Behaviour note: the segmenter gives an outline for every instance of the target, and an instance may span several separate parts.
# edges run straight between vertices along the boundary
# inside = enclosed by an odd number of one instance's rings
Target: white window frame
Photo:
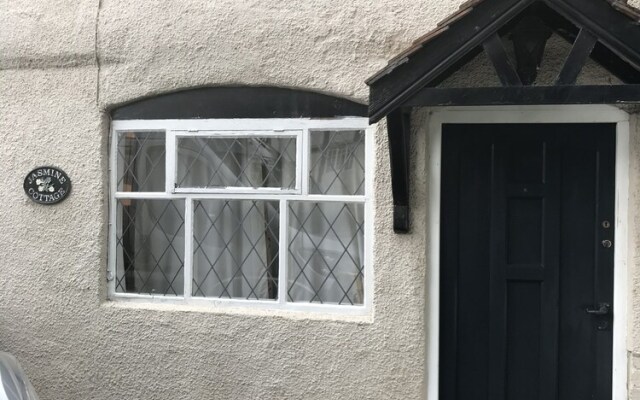
[[[247,308],[326,313],[336,315],[368,315],[373,307],[373,183],[375,160],[373,131],[366,118],[356,117],[330,119],[221,119],[183,120],[116,120],[111,123],[109,176],[110,186],[109,217],[109,248],[107,273],[108,299],[112,301],[198,306],[210,308]],[[256,300],[192,297],[193,249],[193,201],[206,199],[255,200],[280,200],[280,223],[279,242],[282,249],[288,247],[288,202],[293,201],[358,203],[364,205],[364,267],[363,274],[364,297],[362,305],[323,304],[286,301],[288,285],[287,272],[288,250],[279,259],[278,299],[274,300]],[[116,292],[116,253],[117,199],[168,199],[185,201],[185,219],[184,292],[183,296],[123,293]],[[277,188],[175,188],[177,138],[185,136],[254,137],[258,136],[297,137],[296,150],[296,190],[285,190]],[[310,131],[345,131],[360,130],[365,132],[365,182],[364,195],[308,195],[309,185]],[[166,143],[165,192],[121,192],[117,190],[117,137],[119,131],[150,132],[164,131]]]

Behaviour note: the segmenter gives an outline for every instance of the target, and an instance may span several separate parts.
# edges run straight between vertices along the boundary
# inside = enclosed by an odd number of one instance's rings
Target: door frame
[[[428,263],[426,287],[425,328],[427,342],[425,347],[427,364],[425,369],[426,395],[428,400],[437,400],[439,396],[440,265],[441,171],[442,125],[448,123],[467,124],[548,123],[616,123],[615,198],[615,241],[614,254],[613,367],[612,400],[627,400],[627,384],[628,376],[627,357],[628,241],[629,161],[630,118],[629,114],[615,107],[606,105],[564,105],[562,106],[508,106],[432,108],[428,110],[428,118],[425,124],[417,127],[419,134],[427,134],[427,190],[429,200],[427,214],[427,257]]]

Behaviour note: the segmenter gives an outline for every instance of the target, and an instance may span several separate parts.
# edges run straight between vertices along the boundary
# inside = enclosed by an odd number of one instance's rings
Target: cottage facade
[[[4,1],[0,6],[0,124],[2,160],[0,239],[0,350],[12,352],[21,361],[42,399],[437,399],[443,382],[442,305],[452,300],[441,285],[441,245],[448,236],[442,212],[448,174],[444,125],[494,124],[588,124],[609,126],[609,190],[602,197],[612,200],[607,220],[613,233],[603,263],[610,262],[611,298],[584,305],[597,313],[599,303],[610,303],[608,317],[611,346],[604,349],[611,371],[598,371],[613,399],[640,399],[640,269],[637,251],[640,240],[640,131],[635,100],[619,104],[519,104],[410,107],[407,147],[408,197],[398,210],[397,178],[391,169],[387,113],[378,113],[373,124],[368,120],[369,87],[364,81],[387,67],[389,61],[458,10],[463,1],[357,1],[339,4],[328,1],[213,1],[147,2],[64,0],[53,2]],[[216,238],[230,254],[249,243],[245,258],[265,261],[277,271],[270,281],[292,282],[294,252],[307,245],[315,255],[330,251],[319,244],[331,230],[339,254],[317,283],[309,281],[298,288],[264,282],[260,290],[249,275],[239,288],[209,286],[209,282],[232,282],[237,276],[199,275],[198,263],[207,258],[205,272],[215,271],[215,249],[205,249],[200,256],[183,249],[203,247],[216,221],[203,218],[224,213],[212,203],[230,199],[247,202],[273,202],[289,227],[270,234],[279,243],[258,254],[271,225],[249,228],[241,246]],[[178,229],[166,236],[175,220],[153,220],[151,230],[160,227],[177,258],[163,261],[165,250],[152,266],[179,263],[168,283],[149,283],[154,270],[127,278],[127,250],[124,218],[133,202],[185,202]],[[233,184],[210,185],[216,175],[190,176],[202,148],[188,140],[232,140],[239,131],[242,138],[266,140],[278,151],[275,164],[260,164],[277,183],[254,183],[244,163]],[[145,182],[125,179],[138,152],[128,155],[117,146],[132,140],[142,147],[158,138],[147,132],[164,132],[159,141],[172,144],[150,163],[167,163],[160,189],[138,190]],[[314,175],[314,132],[351,132],[347,142],[358,144],[362,170],[328,166]],[[22,188],[27,173],[42,165],[63,169],[73,183],[69,198],[49,207],[32,201]],[[489,58],[482,53],[468,60],[438,85],[442,88],[494,87],[502,85]],[[537,85],[553,84],[573,46],[554,32],[546,43],[536,79]],[[325,219],[292,228],[295,201],[347,205],[348,213],[324,211]],[[621,77],[589,58],[576,80],[577,85],[619,85]],[[346,288],[340,272],[347,255],[357,274]],[[333,192],[335,180],[321,181],[331,171],[348,190]],[[190,152],[187,171],[181,176],[181,157]],[[304,242],[295,242],[296,232],[308,232]],[[263,103],[281,106],[252,112]],[[291,166],[277,164],[289,154]],[[228,192],[214,187],[244,188]],[[318,158],[327,155],[319,143]],[[328,280],[335,286],[322,293]]]

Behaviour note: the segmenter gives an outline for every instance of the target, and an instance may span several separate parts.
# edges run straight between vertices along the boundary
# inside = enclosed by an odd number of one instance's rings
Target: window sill
[[[116,297],[107,300],[102,303],[102,307],[109,308],[166,312],[190,312],[211,314],[262,317],[277,317],[295,320],[313,320],[334,321],[367,324],[373,323],[372,309],[365,306],[347,306],[304,304],[280,304],[275,302],[259,301],[229,301],[206,299],[199,301],[186,301],[179,298],[172,299],[153,297],[138,298]]]

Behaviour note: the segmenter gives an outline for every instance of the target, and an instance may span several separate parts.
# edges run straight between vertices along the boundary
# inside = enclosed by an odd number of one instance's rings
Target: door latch
[[[608,315],[611,311],[611,305],[607,303],[598,303],[598,305],[594,307],[589,307],[586,309],[586,313],[592,315],[599,316]]]

